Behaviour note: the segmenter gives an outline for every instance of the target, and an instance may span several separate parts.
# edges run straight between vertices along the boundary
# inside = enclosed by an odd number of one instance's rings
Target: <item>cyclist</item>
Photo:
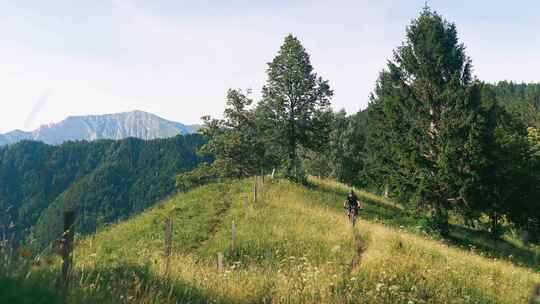
[[[348,217],[351,221],[354,227],[356,219],[356,218],[358,214],[358,210],[361,208],[361,204],[358,198],[352,189],[348,194],[347,197],[346,201],[344,203],[344,207],[347,211],[347,215]]]

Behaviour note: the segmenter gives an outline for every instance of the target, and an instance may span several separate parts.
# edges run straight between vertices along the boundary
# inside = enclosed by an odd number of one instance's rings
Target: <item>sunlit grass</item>
[[[389,200],[358,190],[360,196],[372,195],[373,199],[355,231],[362,243],[359,251],[350,225],[347,221],[342,208],[346,186],[328,181],[310,180],[319,187],[310,189],[281,180],[267,181],[255,205],[252,200],[252,179],[207,185],[184,194],[180,194],[142,214],[77,242],[75,254],[76,270],[69,299],[71,303],[526,303],[534,284],[540,282],[540,275],[529,268],[517,266],[507,261],[488,258],[468,249],[463,249],[402,229],[392,223],[398,223],[399,209]],[[169,274],[165,271],[164,244],[164,220],[170,216],[174,221],[173,252]],[[236,247],[231,251],[231,228],[233,220],[237,229]],[[224,253],[225,265],[221,271],[217,269],[217,253]],[[34,270],[30,277],[44,275],[43,269]],[[46,269],[48,276],[54,276],[58,268]]]

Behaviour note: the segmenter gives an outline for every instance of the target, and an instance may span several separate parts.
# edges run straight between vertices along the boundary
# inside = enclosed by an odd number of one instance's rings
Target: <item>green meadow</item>
[[[452,229],[452,240],[442,240],[429,236],[418,229],[418,220],[388,200],[369,193],[358,191],[366,205],[354,230],[343,215],[342,202],[348,187],[331,181],[310,179],[310,187],[300,186],[281,179],[268,180],[259,188],[257,203],[253,202],[253,178],[206,185],[185,193],[175,195],[138,216],[111,226],[93,235],[77,240],[74,256],[75,268],[69,292],[65,295],[56,290],[54,283],[59,271],[59,258],[44,258],[38,263],[18,263],[0,274],[0,303],[76,303],[401,303],[527,303],[534,286],[540,282],[538,267],[538,247],[525,248],[508,238],[495,243],[486,236],[455,224]],[[165,269],[164,242],[165,221],[168,217],[173,220],[173,247],[169,270]],[[237,231],[234,249],[231,243],[233,221]],[[220,252],[224,256],[222,269],[217,268],[217,256]]]

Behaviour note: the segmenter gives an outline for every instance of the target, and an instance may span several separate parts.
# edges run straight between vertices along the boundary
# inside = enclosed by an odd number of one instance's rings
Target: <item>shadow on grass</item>
[[[538,272],[540,272],[540,253],[526,248],[520,247],[504,239],[494,240],[491,236],[489,232],[476,230],[458,225],[451,225],[450,234],[447,240],[453,244],[462,247],[466,247],[481,253],[489,257],[501,259],[509,261],[519,266],[524,266],[532,268]]]
[[[453,224],[450,227],[450,236],[444,240],[457,247],[471,249],[488,257],[501,259],[512,263],[519,266],[523,266],[531,268],[540,273],[540,254],[537,250],[520,247],[504,239],[494,241],[489,232],[481,231],[459,225]],[[384,204],[358,193],[365,203],[365,207],[360,214],[360,219],[365,219],[370,221],[383,223],[390,226],[408,228],[414,231],[420,231],[420,219],[409,213],[404,210],[390,204]],[[309,187],[312,189],[342,197],[345,201],[346,191],[342,189],[338,189],[327,185],[311,183]]]
[[[381,222],[394,227],[398,227],[402,226],[407,227],[414,227],[418,225],[418,219],[412,216],[407,212],[405,210],[393,205],[381,203],[359,193],[357,194],[364,204],[364,209],[360,211],[359,215],[361,220],[364,219],[377,222]],[[334,188],[329,186],[310,183],[309,188],[313,190],[328,193],[341,199],[340,202],[328,207],[332,207],[336,210],[346,212],[342,209],[342,205],[346,198],[347,192],[343,190]]]
[[[63,299],[60,296],[55,290],[51,288],[49,282],[36,280],[30,280],[23,277],[10,277],[3,273],[0,277],[0,303],[8,303],[12,304],[27,303],[45,304],[46,303],[64,303]]]
[[[202,289],[188,282],[176,279],[169,279],[152,273],[148,267],[133,265],[122,265],[114,268],[106,267],[83,272],[78,271],[74,274],[68,297],[64,298],[59,290],[55,288],[54,284],[57,273],[50,271],[45,275],[39,273],[32,278],[10,276],[6,274],[0,275],[0,303],[18,304],[23,303],[45,303],[49,304],[66,303],[94,303],[98,304],[119,303],[242,303],[264,303],[266,294],[247,300],[231,298],[210,290]]]

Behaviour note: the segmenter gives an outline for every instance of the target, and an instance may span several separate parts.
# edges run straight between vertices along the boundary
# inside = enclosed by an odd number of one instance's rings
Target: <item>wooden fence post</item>
[[[237,229],[234,221],[232,222],[231,233],[231,239],[230,250],[231,256],[235,256],[234,255],[236,251],[237,230]]]
[[[66,210],[64,213],[64,227],[61,242],[62,247],[61,250],[62,260],[63,258],[62,271],[61,276],[59,282],[60,287],[64,293],[68,288],[70,283],[70,279],[73,265],[73,253],[74,227],[75,215],[74,211],[70,210]]]
[[[173,226],[173,222],[171,218],[167,218],[165,222],[165,249],[164,253],[166,261],[165,264],[165,273],[167,274],[169,273],[170,263],[170,257],[172,253],[172,238]]]
[[[3,230],[3,235],[1,240],[0,241],[0,258],[4,258],[2,257],[6,256],[7,242],[5,230],[5,227]]]
[[[253,191],[254,203],[257,203],[257,184],[256,180],[253,187]]]
[[[4,256],[6,251],[7,246],[7,242],[6,231],[7,222],[2,225],[2,238],[0,242],[0,256]]]
[[[222,272],[223,270],[223,254],[220,252],[218,252],[217,255],[217,268],[219,272]]]
[[[257,195],[262,198],[263,190],[262,186],[261,177],[260,175],[257,175]]]

